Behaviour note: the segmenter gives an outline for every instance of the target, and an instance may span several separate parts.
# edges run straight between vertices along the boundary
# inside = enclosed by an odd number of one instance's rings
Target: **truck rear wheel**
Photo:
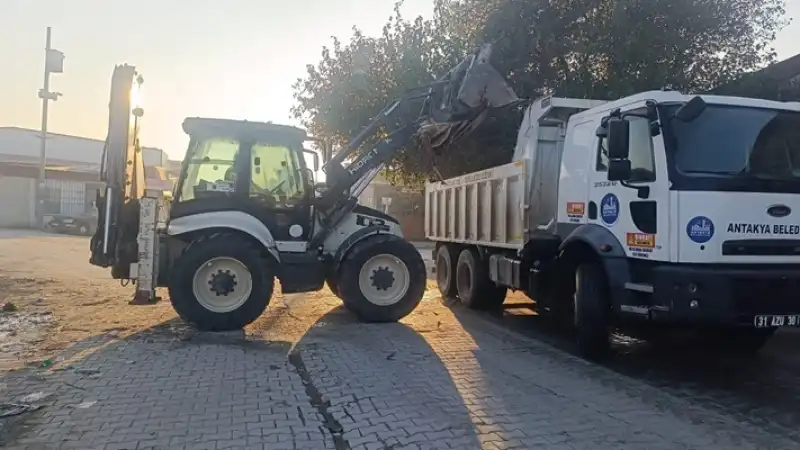
[[[256,320],[265,310],[270,300],[274,286],[274,274],[259,250],[248,240],[234,234],[217,234],[191,243],[174,263],[169,284],[170,299],[174,309],[182,319],[204,331],[224,331],[240,329]]]
[[[427,273],[422,257],[413,245],[397,236],[389,235],[380,235],[367,238],[354,246],[341,263],[337,285],[345,307],[364,322],[394,322],[410,314],[418,305],[423,297],[426,285]]]
[[[575,273],[574,314],[574,325],[577,336],[578,352],[588,359],[602,359],[610,352],[610,331],[608,316],[609,297],[606,277],[601,267],[594,263],[585,263],[579,265]]]
[[[458,256],[456,249],[452,245],[442,244],[437,250],[435,263],[437,284],[440,294],[446,299],[455,297],[458,293],[456,283],[455,268]]]
[[[495,284],[488,276],[488,270],[475,249],[468,248],[461,251],[456,264],[456,286],[460,301],[472,309],[491,309],[501,307],[506,298],[507,288]]]

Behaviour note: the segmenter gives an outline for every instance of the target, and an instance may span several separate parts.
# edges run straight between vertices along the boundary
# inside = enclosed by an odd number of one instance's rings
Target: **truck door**
[[[626,116],[630,123],[630,159],[632,170],[632,179],[625,183],[607,180],[608,159],[605,152],[606,144],[604,136],[596,138],[596,151],[590,171],[588,221],[606,228],[614,234],[630,258],[664,261],[668,261],[670,256],[669,203],[669,190],[663,141],[659,136],[651,136],[650,121],[646,117]],[[642,101],[622,110],[622,114],[631,113],[645,115],[646,109]]]

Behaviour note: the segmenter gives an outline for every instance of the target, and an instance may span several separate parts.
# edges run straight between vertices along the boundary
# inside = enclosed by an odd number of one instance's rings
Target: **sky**
[[[52,26],[52,46],[65,54],[64,73],[51,76],[51,90],[64,94],[57,102],[51,104],[48,125],[51,132],[103,139],[106,133],[110,80],[115,64],[134,64],[144,76],[144,115],[141,142],[145,146],[162,148],[173,159],[181,159],[188,141],[181,128],[184,117],[199,116],[268,121],[297,125],[289,111],[293,104],[291,84],[304,75],[306,65],[319,61],[322,46],[330,44],[332,35],[346,40],[355,24],[368,34],[376,35],[392,11],[395,0],[26,0],[0,0],[0,126],[16,126],[38,129],[41,121],[41,103],[36,94],[42,85],[46,26]],[[780,33],[775,45],[781,59],[800,53],[800,20],[796,20]],[[407,17],[432,15],[432,0],[405,0],[403,12]],[[787,16],[800,18],[800,0],[787,0]]]

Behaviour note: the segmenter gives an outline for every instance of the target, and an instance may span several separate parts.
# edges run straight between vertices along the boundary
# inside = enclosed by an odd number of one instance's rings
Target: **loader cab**
[[[276,241],[306,241],[312,231],[313,171],[306,166],[303,144],[307,134],[301,129],[289,126],[253,122],[216,119],[190,118],[183,123],[184,130],[191,138],[175,190],[169,219],[214,212],[239,211],[255,217],[267,227]]]

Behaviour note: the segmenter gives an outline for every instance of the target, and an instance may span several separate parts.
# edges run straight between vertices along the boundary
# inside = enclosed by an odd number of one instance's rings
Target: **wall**
[[[48,134],[47,153],[48,162],[57,162],[61,164],[72,162],[81,165],[95,165],[99,166],[102,156],[104,144],[103,140],[94,139],[50,133]],[[0,154],[17,157],[17,162],[38,161],[41,142],[39,131],[15,127],[0,127]],[[168,159],[166,154],[162,149],[147,147],[143,147],[144,161],[145,165],[163,167],[168,165]]]
[[[359,197],[359,204],[383,211],[385,207],[381,202],[383,198],[391,198],[387,213],[398,220],[406,239],[413,241],[425,240],[424,227],[424,197],[422,193],[414,192],[406,192],[375,179],[379,182],[372,182],[362,193]]]
[[[34,204],[36,183],[35,179],[4,176],[0,175],[0,227],[7,228],[26,228],[34,226],[36,222],[35,217]]]

